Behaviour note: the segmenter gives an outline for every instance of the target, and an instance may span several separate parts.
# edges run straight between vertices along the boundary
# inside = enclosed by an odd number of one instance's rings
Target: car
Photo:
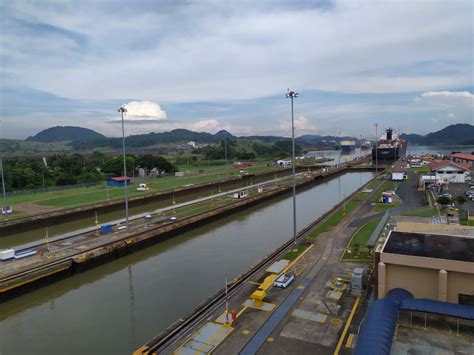
[[[465,196],[469,197],[473,195],[474,195],[474,191],[466,191],[465,194]]]
[[[450,194],[446,193],[439,196],[442,197],[446,197],[450,199],[452,199],[452,195]]]

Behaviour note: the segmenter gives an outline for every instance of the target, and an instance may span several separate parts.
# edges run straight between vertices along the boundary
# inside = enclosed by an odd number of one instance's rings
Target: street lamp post
[[[376,122],[375,126],[376,132],[375,149],[375,153],[376,169],[376,176],[378,176],[378,125]]]
[[[2,212],[7,216],[9,208],[7,205],[6,189],[5,182],[4,172],[3,165],[3,160],[1,154],[0,157],[0,169],[2,186],[3,198],[3,205],[1,211],[0,209],[0,214],[1,216]],[[3,121],[0,121],[1,124],[2,122]],[[0,136],[1,138],[1,134]]]
[[[291,98],[291,105],[292,139],[292,172],[293,194],[293,229],[294,245],[297,245],[296,237],[297,237],[296,214],[296,185],[295,162],[295,139],[294,116],[294,99],[298,97],[299,94],[293,91],[287,91],[286,98]]]
[[[127,111],[126,107],[121,106],[118,110],[121,114],[122,134],[123,157],[123,161],[124,177],[125,178],[124,185],[125,203],[126,223],[127,231],[129,231],[129,221],[128,200],[128,186],[127,173],[126,162],[125,143],[124,122],[124,115]]]
[[[225,154],[225,165],[226,175],[227,173],[227,167],[228,163],[227,152],[227,138],[224,138],[224,142]]]

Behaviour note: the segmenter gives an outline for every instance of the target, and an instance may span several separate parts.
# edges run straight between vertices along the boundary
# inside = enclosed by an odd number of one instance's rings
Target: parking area
[[[454,201],[456,197],[461,195],[466,197],[465,193],[467,192],[465,191],[474,191],[474,188],[470,188],[474,183],[472,182],[468,182],[470,183],[450,183],[448,188],[444,192],[449,194],[453,196]],[[462,208],[469,211],[469,215],[474,215],[474,201],[468,198],[468,201],[462,205]],[[459,207],[458,203],[454,202],[456,207]]]

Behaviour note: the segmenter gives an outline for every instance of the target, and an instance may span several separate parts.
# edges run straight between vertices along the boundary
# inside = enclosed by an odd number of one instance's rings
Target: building
[[[462,163],[468,164],[470,168],[474,168],[474,154],[456,153],[454,155],[453,153],[450,157],[453,162]]]
[[[129,177],[120,176],[118,177],[112,177],[107,179],[106,182],[107,186],[112,187],[122,187],[126,185],[129,186],[131,182],[131,178]]]
[[[427,299],[474,306],[474,238],[465,236],[430,234],[409,232],[391,231],[381,249],[376,251],[378,298],[383,298],[393,289],[403,289],[408,291],[416,298]]]
[[[407,179],[407,174],[405,166],[406,164],[402,162],[398,162],[394,167],[392,172],[392,176],[391,177],[392,181],[403,181]]]
[[[468,173],[469,167],[466,163],[459,163],[447,160],[437,160],[439,161],[434,161],[429,164],[429,167],[432,173],[435,177],[437,183],[463,183],[466,181],[466,177]]]

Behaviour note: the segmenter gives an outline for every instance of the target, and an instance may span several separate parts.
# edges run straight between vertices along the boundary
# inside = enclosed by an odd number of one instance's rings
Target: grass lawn
[[[396,204],[378,203],[374,206],[373,211],[380,212],[384,212],[390,208],[393,207],[397,206]]]
[[[379,223],[382,218],[377,218],[370,221],[361,227],[354,235],[346,249],[343,255],[342,259],[345,260],[349,259],[366,260],[370,261],[372,258],[366,245],[367,242],[370,237]]]
[[[465,219],[460,219],[460,224],[463,225],[470,226],[474,226],[474,220],[470,219],[472,220],[468,220],[464,218]]]
[[[159,191],[176,188],[189,184],[197,184],[210,182],[232,176],[236,176],[240,175],[239,170],[235,169],[229,164],[227,168],[225,166],[199,167],[193,167],[197,171],[187,176],[182,177],[168,176],[161,178],[149,179],[151,178],[137,178],[133,179],[133,184],[128,188],[129,196],[136,196]],[[105,202],[107,199],[107,190],[104,184],[100,184],[95,186],[74,188],[56,191],[22,195],[8,197],[8,201],[13,205],[25,202],[33,202],[40,205],[58,207],[69,207],[95,203]],[[124,194],[123,188],[108,188],[109,200],[123,198]],[[253,167],[247,170],[253,172],[271,171],[272,168],[267,167],[267,162],[259,162]],[[139,183],[146,183],[151,189],[145,192],[135,190]],[[206,172],[202,174],[198,173],[199,168],[203,168]]]
[[[396,206],[396,204],[387,204],[379,203],[380,200],[382,195],[382,192],[386,191],[395,190],[401,182],[391,181],[385,181],[381,187],[377,192],[372,199],[372,201],[376,203],[376,204],[373,209],[374,211],[381,212],[387,210],[388,208]]]
[[[325,232],[329,230],[333,227],[339,224],[346,215],[350,213],[356,207],[361,203],[355,198],[346,203],[345,210],[343,206],[338,209],[324,222],[313,231],[308,238],[311,240],[313,240],[320,234]]]
[[[436,208],[431,206],[424,206],[426,207],[422,207],[410,210],[403,213],[401,214],[404,216],[410,216],[425,217],[429,217],[434,216],[438,213]]]
[[[407,168],[407,172],[413,172],[424,173],[428,173],[430,170],[428,166],[426,165],[418,168]]]
[[[380,181],[379,180],[375,180],[373,181],[369,184],[368,184],[367,188],[369,189],[373,189],[372,190],[377,188],[380,184]]]
[[[288,260],[291,261],[295,260],[305,249],[306,251],[306,246],[296,246],[298,247],[294,248],[285,255],[282,259]]]

